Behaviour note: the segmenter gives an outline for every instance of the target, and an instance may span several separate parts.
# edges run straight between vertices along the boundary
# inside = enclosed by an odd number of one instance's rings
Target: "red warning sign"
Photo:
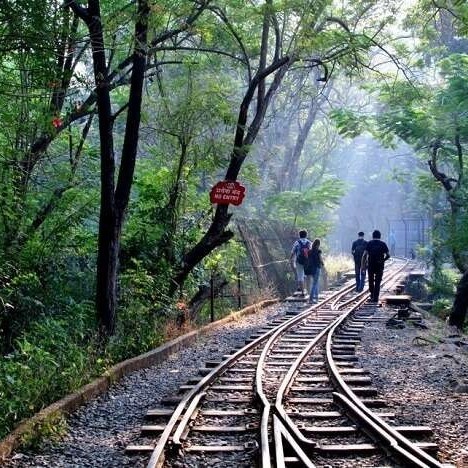
[[[238,182],[224,180],[219,182],[211,189],[210,194],[210,199],[211,203],[221,204],[228,205],[228,204],[239,205],[241,204],[245,195],[245,188]]]

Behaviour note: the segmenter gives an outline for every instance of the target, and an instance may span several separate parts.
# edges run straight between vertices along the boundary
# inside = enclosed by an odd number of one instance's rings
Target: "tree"
[[[371,118],[339,112],[335,114],[339,126],[344,134],[355,135],[367,129],[384,142],[391,144],[395,136],[411,145],[420,156],[426,159],[428,169],[434,181],[445,194],[448,208],[448,229],[446,241],[450,249],[454,264],[463,275],[458,287],[449,323],[462,327],[468,306],[467,295],[467,278],[468,260],[467,239],[459,233],[466,231],[468,192],[466,176],[466,149],[468,142],[468,128],[464,114],[467,105],[468,81],[468,55],[451,52],[465,48],[465,40],[455,37],[455,31],[466,34],[467,23],[466,8],[455,2],[432,2],[420,1],[417,7],[417,19],[412,18],[411,26],[421,28],[421,9],[431,13],[436,20],[434,24],[423,22],[432,31],[418,30],[426,41],[419,51],[426,60],[417,62],[423,80],[398,80],[377,85],[379,99],[384,105],[379,114]],[[447,15],[453,19],[447,24]],[[435,74],[435,79],[427,79]],[[435,44],[438,48],[432,49]]]
[[[167,67],[186,64],[213,55],[238,65],[231,68],[238,75],[237,82],[244,80],[233,144],[225,177],[229,180],[236,178],[261,128],[263,121],[286,72],[295,64],[309,69],[341,63],[345,67],[363,67],[364,53],[373,44],[365,35],[354,31],[355,24],[370,13],[366,2],[344,7],[340,14],[351,17],[352,29],[337,16],[327,16],[331,2],[286,2],[279,4],[270,0],[261,5],[228,0],[217,2],[207,0],[176,2],[167,0],[151,6],[124,2],[66,1],[64,7],[52,10],[62,19],[57,50],[48,53],[58,59],[52,70],[51,104],[29,120],[35,130],[17,153],[17,163],[14,167],[14,184],[10,184],[12,206],[16,219],[21,218],[26,194],[35,175],[39,173],[52,143],[64,143],[72,133],[71,124],[89,118],[76,144],[71,144],[70,175],[63,184],[57,184],[26,225],[15,233],[16,240],[6,236],[7,242],[20,249],[27,233],[44,225],[44,221],[59,205],[60,199],[73,185],[83,143],[93,129],[92,115],[99,116],[99,131],[101,191],[97,278],[97,309],[102,328],[111,334],[115,325],[116,287],[120,238],[131,189],[137,148],[142,95],[140,89],[145,78],[151,78],[157,83]],[[218,206],[213,221],[204,238],[188,252],[172,283],[175,289],[207,254],[230,239],[233,235],[227,228],[231,215],[226,207]],[[151,38],[141,50],[135,40],[137,25],[143,38],[151,29]],[[122,155],[115,157],[114,152],[119,140],[120,128],[123,134]],[[182,138],[179,170],[184,164],[187,141]],[[177,176],[170,203],[177,204]],[[80,94],[79,103],[72,100],[75,92]],[[27,6],[27,2],[17,1],[17,5]],[[207,40],[210,36],[220,40],[216,42]],[[139,18],[144,10],[147,19]],[[13,232],[14,221],[7,232]],[[49,6],[56,2],[42,1]],[[135,23],[135,31],[128,26]],[[172,231],[177,220],[173,218]],[[169,245],[167,257],[171,258]]]
[[[126,125],[117,182],[114,181],[116,168],[115,164],[113,126],[114,119],[111,106],[108,66],[106,57],[103,25],[99,0],[90,0],[86,8],[73,1],[67,2],[67,6],[85,23],[89,30],[93,60],[93,68],[96,90],[97,111],[99,120],[101,170],[101,203],[99,225],[96,296],[96,304],[101,324],[106,333],[112,334],[115,328],[116,296],[119,247],[125,212],[129,199],[135,164],[141,115],[142,93],[146,67],[148,39],[149,6],[146,0],[138,0],[135,24],[135,42],[133,54],[131,58],[131,73]]]
[[[101,204],[99,226],[98,255],[97,261],[96,306],[103,331],[107,334],[112,334],[115,328],[116,316],[118,263],[121,233],[132,184],[138,143],[141,114],[143,82],[148,71],[156,68],[161,65],[156,58],[154,64],[147,61],[149,54],[158,49],[158,45],[187,31],[208,5],[209,1],[188,3],[189,7],[193,6],[187,17],[172,29],[166,29],[149,42],[148,37],[151,10],[147,1],[143,0],[137,3],[137,9],[135,17],[134,48],[132,56],[125,57],[110,71],[113,55],[106,57],[105,31],[100,2],[96,0],[90,0],[86,8],[71,0],[65,4],[86,24],[89,32],[93,61],[93,72],[95,83],[95,93],[91,94],[85,103],[87,107],[96,101],[99,120],[101,171]],[[125,110],[127,115],[117,179],[115,183],[116,164],[114,150],[114,133],[113,128],[116,117]],[[129,83],[128,102],[113,114],[111,102],[111,92],[115,87]]]
[[[299,63],[308,70],[328,64],[332,67],[339,64],[350,72],[352,68],[361,68],[365,66],[365,54],[368,49],[376,44],[376,39],[363,33],[354,32],[343,19],[326,14],[330,2],[306,2],[302,3],[286,2],[280,7],[271,0],[266,0],[262,7],[262,25],[258,33],[260,45],[257,54],[252,54],[230,21],[228,13],[220,8],[213,9],[232,35],[240,48],[246,70],[246,79],[245,92],[240,105],[230,158],[224,179],[235,181],[259,133],[268,110],[286,74],[292,66]],[[234,234],[228,227],[232,215],[226,205],[217,205],[212,223],[198,243],[184,255],[183,261],[172,282],[172,293],[185,282],[186,278],[197,264],[212,251],[230,240]],[[371,14],[369,5],[358,2],[354,5],[345,7],[342,12],[356,23]],[[378,31],[383,29],[380,23]]]
[[[34,211],[30,209],[28,194],[34,182],[33,171],[40,159],[41,151],[57,136],[62,125],[61,114],[66,106],[66,97],[77,62],[86,46],[77,44],[78,20],[66,9],[59,8],[55,3],[47,0],[36,0],[32,2],[19,1],[8,3],[2,10],[0,20],[3,26],[2,77],[3,84],[0,94],[2,101],[1,111],[2,123],[2,157],[0,161],[0,177],[3,193],[0,215],[2,220],[0,231],[0,246],[11,254],[18,254],[18,247],[24,244],[27,238],[38,229],[56,205],[59,198],[73,185],[82,147],[82,142],[70,149],[70,166],[68,183],[55,189],[48,199],[44,197],[40,206]],[[82,133],[85,139],[89,127],[85,126]],[[43,23],[45,17],[49,18],[49,22]]]

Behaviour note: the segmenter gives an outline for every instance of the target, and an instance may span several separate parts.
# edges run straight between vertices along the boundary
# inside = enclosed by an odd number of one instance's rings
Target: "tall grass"
[[[329,283],[332,283],[338,280],[341,274],[345,272],[352,271],[354,272],[354,262],[351,256],[346,255],[342,254],[336,255],[328,255],[324,256],[324,261]]]

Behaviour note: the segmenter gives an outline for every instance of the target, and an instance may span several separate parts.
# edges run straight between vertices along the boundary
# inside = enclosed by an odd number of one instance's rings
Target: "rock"
[[[464,383],[460,383],[454,388],[454,392],[459,393],[468,393],[468,384]]]

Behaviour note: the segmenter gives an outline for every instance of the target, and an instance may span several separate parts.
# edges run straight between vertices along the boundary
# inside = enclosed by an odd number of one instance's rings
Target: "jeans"
[[[355,270],[356,290],[358,292],[362,292],[364,288],[366,276],[366,270],[361,270],[360,263],[359,265],[355,264]]]
[[[383,274],[383,267],[381,268],[368,268],[368,274],[369,290],[371,297],[371,301],[377,302],[379,297],[380,290],[380,286]]]
[[[312,301],[318,301],[319,288],[320,268],[317,268],[315,272],[312,276],[312,283],[309,300]]]

